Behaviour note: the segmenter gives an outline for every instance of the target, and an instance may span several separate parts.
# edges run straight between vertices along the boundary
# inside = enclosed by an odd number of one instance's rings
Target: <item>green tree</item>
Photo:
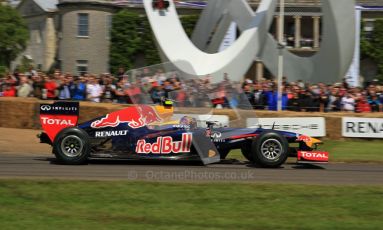
[[[139,27],[141,20],[138,14],[132,13],[125,10],[121,10],[113,16],[111,34],[110,61],[111,72],[116,72],[119,67],[125,67],[129,69],[133,67],[136,56],[142,39],[140,38]]]
[[[111,33],[110,61],[110,72],[115,73],[119,67],[125,67],[126,69],[139,68],[144,66],[136,66],[136,59],[143,56],[145,60],[144,65],[150,65],[159,64],[161,61],[158,49],[156,45],[154,36],[151,29],[150,24],[147,18],[136,13],[129,12],[128,10],[124,9],[115,14],[113,17]],[[181,17],[181,20],[187,34],[190,36],[198,19],[198,15],[190,15]]]
[[[0,66],[5,66],[9,67],[11,62],[26,48],[26,45],[29,38],[29,34],[28,29],[23,19],[19,13],[14,9],[8,6],[0,5]]]
[[[181,17],[181,22],[186,33],[190,38],[192,34],[192,33],[199,18],[199,15],[185,15]]]
[[[161,62],[158,49],[156,44],[154,35],[151,29],[150,23],[146,17],[144,17],[142,23],[143,27],[142,40],[143,38],[142,45],[140,51],[144,53],[145,61],[146,61],[146,65],[152,65],[157,64]]]
[[[378,72],[379,76],[377,77],[383,80],[383,19],[380,19],[375,21],[374,26],[374,30],[371,38],[367,38],[365,32],[362,32],[361,43],[361,48],[362,58],[366,58],[366,57],[370,58],[377,64],[378,68]]]

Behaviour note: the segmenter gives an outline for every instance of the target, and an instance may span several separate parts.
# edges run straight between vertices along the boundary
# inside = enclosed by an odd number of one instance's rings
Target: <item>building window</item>
[[[88,60],[77,60],[77,66],[76,64],[77,70],[78,75],[83,75],[87,73],[88,71]]]
[[[369,40],[373,38],[374,26],[374,24],[375,20],[373,19],[365,19],[364,22],[364,28],[363,28],[365,33],[365,37]]]
[[[78,16],[78,33],[77,35],[81,37],[85,37],[89,36],[89,14],[85,13],[79,13]]]
[[[110,39],[111,35],[112,21],[112,15],[107,15],[106,18],[106,38],[109,39]]]

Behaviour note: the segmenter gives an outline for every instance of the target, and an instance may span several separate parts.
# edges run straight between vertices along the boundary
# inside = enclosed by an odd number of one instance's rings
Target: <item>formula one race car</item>
[[[202,161],[204,165],[218,162],[226,157],[231,150],[240,148],[245,158],[257,165],[263,167],[278,167],[284,163],[289,156],[297,157],[298,163],[328,163],[328,153],[315,150],[320,141],[310,137],[294,133],[258,128],[239,128],[215,127],[215,122],[206,122],[207,127],[198,127],[196,119],[185,115],[180,119],[172,119],[173,113],[173,106],[171,101],[164,101],[162,105],[135,105],[97,118],[81,124],[77,124],[79,113],[79,102],[56,102],[52,104],[40,104],[40,121],[44,132],[39,135],[40,141],[52,145],[54,154],[59,161],[65,164],[83,164],[89,159],[113,159],[185,160]],[[296,143],[294,147],[290,147],[293,143]]]

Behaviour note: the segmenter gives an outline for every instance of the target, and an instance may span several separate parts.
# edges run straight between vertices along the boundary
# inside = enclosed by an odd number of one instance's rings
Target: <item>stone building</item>
[[[23,53],[24,57],[32,58],[36,66],[44,71],[55,67],[75,74],[86,72],[98,73],[109,72],[108,64],[110,39],[109,34],[111,27],[112,14],[120,9],[125,8],[144,14],[144,10],[141,4],[136,3],[140,1],[106,0],[23,0],[17,8],[26,20],[31,34],[31,38],[27,50]],[[303,56],[313,55],[320,48],[321,34],[321,17],[320,0],[286,0],[286,10],[284,40],[291,51]],[[247,74],[250,78],[261,78],[270,75],[264,67],[261,61],[256,61]],[[383,11],[369,11],[363,13],[366,30],[370,32],[373,28],[373,21],[377,18],[383,18]],[[179,14],[198,14],[202,8],[179,7]],[[358,4],[366,6],[383,6],[382,2],[378,0],[357,0]],[[277,15],[270,32],[277,37],[278,25]],[[248,0],[252,7],[256,9],[261,0]],[[369,65],[369,70],[373,67]],[[373,71],[369,73],[373,75]]]
[[[58,58],[59,65],[62,70],[66,72],[79,73],[89,72],[96,73],[104,73],[109,72],[109,55],[110,35],[112,15],[118,8],[113,4],[105,2],[102,3],[93,1],[73,1],[65,0],[59,2],[58,6],[60,21],[59,31],[60,31]]]
[[[58,23],[57,8],[56,6],[58,2],[57,0],[23,0],[17,7],[18,10],[25,19],[30,32],[30,39],[26,49],[17,59],[12,65],[13,68],[19,61],[20,63],[22,58],[26,58],[32,60],[36,67],[43,70],[47,70],[55,64],[55,59],[57,52],[57,27]]]

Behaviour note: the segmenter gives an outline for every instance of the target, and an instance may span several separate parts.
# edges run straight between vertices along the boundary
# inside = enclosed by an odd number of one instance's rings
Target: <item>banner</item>
[[[342,136],[345,137],[370,138],[383,138],[383,118],[363,118],[347,117],[343,117],[342,120]]]
[[[322,117],[292,117],[290,118],[247,118],[247,127],[256,127],[256,128],[260,127],[266,129],[272,129],[274,125],[275,130],[292,132],[307,135],[313,137],[322,137],[326,136],[326,130],[325,119]]]

